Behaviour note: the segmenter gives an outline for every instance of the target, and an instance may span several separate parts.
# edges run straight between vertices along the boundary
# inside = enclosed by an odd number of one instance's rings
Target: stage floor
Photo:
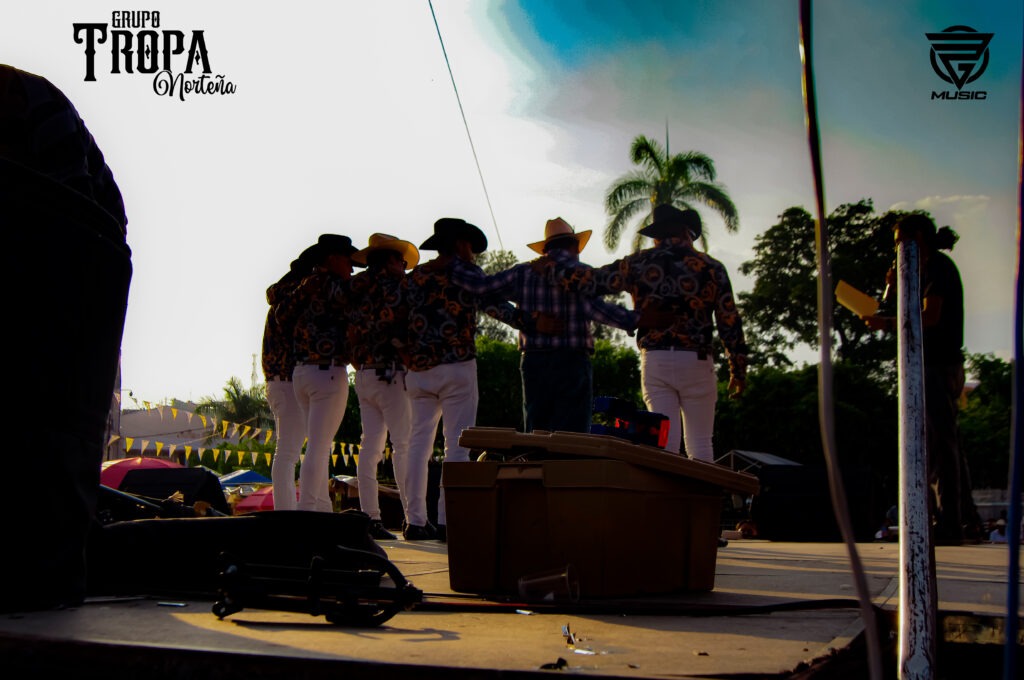
[[[407,542],[400,540],[379,542],[401,573],[424,594],[424,605],[397,614],[377,628],[339,627],[306,613],[246,609],[219,620],[211,611],[212,601],[145,598],[89,601],[78,609],[0,615],[0,651],[5,677],[18,678],[50,671],[74,673],[75,678],[338,678],[355,672],[359,677],[390,678],[521,677],[560,668],[563,672],[628,678],[789,677],[847,649],[863,629],[845,547],[842,543],[789,543],[737,539],[718,551],[715,588],[709,592],[600,603],[601,609],[546,609],[498,605],[450,591],[446,545],[436,542]],[[935,548],[943,639],[1001,648],[998,623],[1005,618],[1008,552],[1007,545],[984,544]],[[899,602],[899,546],[893,542],[858,545],[875,605],[893,613]],[[645,565],[637,564],[637,578],[642,580]]]

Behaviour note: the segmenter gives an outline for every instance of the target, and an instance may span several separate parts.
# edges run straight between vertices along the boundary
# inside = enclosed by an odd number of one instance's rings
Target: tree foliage
[[[630,153],[631,160],[638,168],[618,178],[607,190],[605,201],[606,211],[610,218],[604,233],[604,244],[610,252],[616,249],[629,223],[639,217],[638,231],[649,224],[653,207],[667,204],[683,209],[704,205],[720,214],[728,231],[735,232],[739,226],[737,210],[723,185],[716,181],[716,171],[712,158],[700,152],[690,151],[669,156],[667,148],[640,134],[632,142]],[[633,250],[641,248],[643,238],[638,232],[633,239]],[[706,249],[706,236],[702,235],[701,240]]]
[[[960,423],[962,447],[970,469],[972,485],[976,488],[1005,488],[1009,473],[1010,431],[1013,405],[1012,394],[1012,380],[1013,364],[999,359],[991,354],[968,354],[967,361],[970,375],[977,381],[977,386],[970,390],[967,396],[966,404],[961,413]]]
[[[477,313],[477,335],[501,342],[516,342],[517,333],[515,329],[483,313]],[[477,256],[477,263],[489,276],[510,268],[519,261],[511,250],[496,250],[494,251],[486,251]]]
[[[791,366],[790,352],[799,345],[819,346],[817,289],[818,283],[814,220],[804,208],[792,207],[783,212],[778,223],[756,237],[753,259],[743,263],[739,271],[754,278],[753,289],[738,294],[738,301],[755,364]],[[876,217],[870,199],[840,206],[828,217],[829,237],[828,247],[833,285],[842,280],[878,299],[883,294],[885,274],[894,259],[893,224],[904,213],[892,212]],[[862,320],[841,305],[835,304],[832,318],[837,360],[853,362],[891,377],[895,352],[894,337],[869,331]]]

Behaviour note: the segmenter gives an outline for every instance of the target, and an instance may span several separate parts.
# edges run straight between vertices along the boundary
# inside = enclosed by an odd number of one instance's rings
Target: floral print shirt
[[[423,371],[442,364],[462,362],[476,358],[476,313],[481,311],[513,327],[519,327],[522,320],[515,307],[498,298],[473,294],[454,282],[453,273],[456,269],[483,271],[477,266],[457,258],[439,258],[418,266],[408,273],[402,283],[402,296],[408,310],[407,338],[404,350],[408,368],[413,371]]]
[[[292,328],[282,326],[277,317],[277,308],[291,293],[299,283],[301,279],[289,273],[268,288],[266,292],[269,308],[265,323],[262,348],[262,367],[265,378],[290,380],[295,363]]]
[[[351,292],[350,280],[343,279],[325,270],[318,270],[303,279],[294,292],[278,307],[277,319],[284,327],[293,324],[293,341],[296,363],[332,363],[339,366],[351,363],[351,356],[346,337],[347,333]]]
[[[739,380],[745,379],[748,353],[740,316],[736,307],[729,277],[723,264],[680,239],[665,239],[658,245],[632,254],[602,267],[562,267],[556,275],[566,289],[583,291],[598,295],[625,292],[631,294],[635,309],[642,310],[652,305],[675,315],[675,321],[665,329],[641,329],[637,336],[638,348],[650,350],[680,348],[711,353],[713,331],[715,327],[727,353],[731,376]]]
[[[399,359],[395,340],[404,341],[404,325],[407,316],[402,299],[402,277],[390,275],[382,268],[369,268],[351,278],[351,303],[349,307],[348,340],[351,350],[351,356],[355,367],[393,363]]]

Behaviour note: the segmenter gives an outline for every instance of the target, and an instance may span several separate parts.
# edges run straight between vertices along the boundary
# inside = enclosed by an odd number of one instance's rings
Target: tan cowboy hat
[[[368,246],[352,255],[351,258],[354,263],[366,266],[368,254],[376,251],[385,250],[393,251],[399,254],[405,262],[405,269],[411,269],[419,263],[419,251],[412,243],[387,234],[379,233],[374,233],[369,238]]]
[[[530,249],[543,255],[545,246],[550,242],[557,239],[569,237],[575,238],[578,243],[578,249],[581,253],[589,239],[593,230],[585,230],[577,233],[564,219],[558,217],[547,221],[545,228],[545,240],[529,244],[527,245]]]

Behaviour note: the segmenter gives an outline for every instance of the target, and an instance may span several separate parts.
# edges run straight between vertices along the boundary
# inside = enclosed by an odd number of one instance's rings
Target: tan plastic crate
[[[442,481],[446,499],[450,581],[453,591],[515,595],[519,578],[570,564],[578,576],[582,598],[623,597],[686,590],[713,590],[723,488],[747,493],[758,488],[754,477],[603,435],[524,433],[495,428],[470,428],[459,441],[479,452],[539,452],[562,459],[514,462],[482,461],[444,464]]]

